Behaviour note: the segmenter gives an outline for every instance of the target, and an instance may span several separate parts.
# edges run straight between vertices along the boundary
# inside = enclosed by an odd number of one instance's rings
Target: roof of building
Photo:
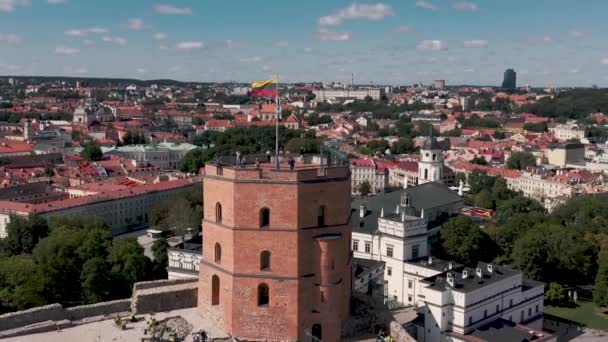
[[[413,187],[409,187],[403,191],[407,192],[410,199],[411,206],[415,208],[418,211],[425,210],[458,202],[462,202],[464,200],[457,193],[444,184],[433,182],[423,184]]]
[[[442,147],[439,143],[435,137],[431,136],[425,140],[421,147],[421,149],[426,150],[440,150],[443,148]]]
[[[460,340],[475,342],[482,342],[486,341],[499,342],[526,341],[545,341],[554,338],[551,334],[535,330],[528,327],[500,318],[495,320],[477,328],[471,332],[465,335],[458,334],[451,332],[446,334],[456,337]]]
[[[448,284],[447,279],[448,274],[443,274],[425,279],[425,282],[429,282],[430,284],[429,288],[433,288],[439,290],[452,289],[450,290],[461,292],[470,292],[500,281],[504,279],[508,278],[521,272],[510,269],[502,266],[488,264],[480,261],[475,268],[464,267],[460,272],[451,271],[454,278],[454,287],[452,287]],[[477,269],[481,270],[481,278],[477,274]],[[462,277],[465,270],[467,273],[467,277]],[[490,273],[489,266],[491,265],[492,270]]]

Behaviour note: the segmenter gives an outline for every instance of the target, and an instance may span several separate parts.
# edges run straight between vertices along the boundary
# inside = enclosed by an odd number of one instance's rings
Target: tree
[[[84,148],[80,155],[86,160],[91,161],[100,161],[103,157],[103,153],[101,149],[98,144],[94,141],[93,140],[89,140],[84,144]]]
[[[5,247],[9,255],[30,254],[38,242],[40,240],[48,235],[49,229],[46,220],[38,215],[33,215],[28,218],[25,218],[14,215],[10,217],[10,221],[7,227],[8,236],[5,242]]]
[[[38,267],[30,255],[19,255],[0,259],[0,312],[19,310],[23,310],[38,306],[44,305],[48,303],[44,297],[44,283]]]
[[[510,199],[500,202],[497,206],[496,211],[496,215],[497,221],[501,224],[505,223],[514,215],[518,213],[534,213],[545,214],[546,210],[538,201],[518,195]]]
[[[541,122],[537,123],[528,123],[524,124],[523,128],[528,131],[540,133],[549,131],[548,130],[548,126],[546,122]]]
[[[536,159],[531,153],[527,152],[516,152],[511,155],[507,161],[506,165],[508,169],[524,170],[529,167],[536,166]]]
[[[105,258],[96,257],[86,261],[83,265],[80,279],[82,286],[82,301],[86,304],[97,303],[108,299],[110,295],[110,289],[112,286],[111,282],[108,276],[110,268]]]
[[[140,132],[126,131],[128,132],[124,135],[122,143],[125,145],[127,145],[146,144],[147,142],[145,135]]]
[[[537,213],[517,213],[510,217],[508,221],[497,227],[493,235],[494,240],[505,256],[510,258],[514,243],[529,230],[534,228],[535,225],[543,222],[545,218],[544,215]]]
[[[440,233],[441,237],[441,244],[444,251],[448,256],[466,265],[474,265],[479,261],[489,261],[494,257],[493,242],[485,232],[483,232],[475,222],[466,216],[459,216],[452,219],[443,225]]]
[[[372,192],[372,188],[370,183],[366,180],[359,184],[358,191],[361,196],[367,196]]]
[[[166,221],[170,229],[172,229],[175,235],[178,236],[184,237],[189,229],[199,232],[202,220],[202,211],[200,206],[195,207],[191,207],[190,203],[186,199],[177,197],[173,202]]]
[[[162,238],[154,241],[152,248],[153,257],[154,257],[153,263],[154,273],[156,278],[163,279],[167,277],[168,257],[168,251],[169,245],[166,239]]]
[[[501,202],[509,199],[514,197],[514,193],[508,187],[506,179],[505,180],[502,176],[498,176],[494,178],[494,183],[491,190],[492,198],[496,205]]]
[[[599,263],[598,261],[599,266],[597,274],[595,278],[593,293],[593,302],[597,305],[603,307],[608,307],[608,252],[604,251],[604,252],[600,254]]]
[[[547,305],[557,306],[564,305],[568,300],[568,292],[567,288],[555,282],[550,282],[548,288],[545,294],[545,301]]]
[[[470,162],[474,164],[481,165],[487,165],[488,163],[485,158],[477,156],[470,161]]]
[[[470,191],[472,194],[476,194],[482,190],[492,188],[494,183],[494,177],[488,176],[486,172],[482,170],[476,169],[469,174],[468,179],[468,183],[470,187]]]
[[[409,138],[401,138],[391,146],[391,152],[394,154],[407,154],[412,153],[416,151],[416,147],[415,147],[412,139],[408,137]]]
[[[202,166],[203,167],[206,161],[205,154],[202,149],[197,148],[187,152],[180,162],[180,171],[185,172],[197,174]]]
[[[479,207],[489,209],[493,209],[494,205],[494,203],[492,199],[492,194],[486,189],[485,189],[476,194],[475,197],[475,205]]]
[[[293,138],[286,143],[285,149],[293,154],[308,153],[319,153],[319,147],[321,143],[318,139],[312,138]]]
[[[131,294],[132,288],[135,282],[146,280],[148,272],[151,268],[151,262],[144,254],[144,249],[135,239],[129,238],[115,239],[109,258],[112,265],[111,272],[115,280],[114,285],[122,298],[127,297]]]

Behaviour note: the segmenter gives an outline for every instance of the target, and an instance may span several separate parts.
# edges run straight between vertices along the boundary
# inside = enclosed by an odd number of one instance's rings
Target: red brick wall
[[[343,177],[337,180],[317,176],[316,171],[290,172],[275,172],[263,179],[257,172],[224,169],[223,176],[217,176],[210,167],[204,185],[203,260],[200,270],[199,313],[220,323],[229,334],[241,338],[276,340],[303,340],[305,331],[317,323],[323,325],[323,341],[339,341],[342,322],[348,318],[350,295],[350,228],[347,224],[350,216],[350,181],[347,170],[327,170],[334,176]],[[211,307],[211,276],[217,273],[221,283],[220,305]],[[269,306],[257,306],[257,290],[260,283],[268,284],[270,296]],[[271,252],[271,266],[269,271],[260,271],[260,253],[265,250]],[[263,207],[270,209],[270,226],[260,229],[260,211]],[[215,242],[222,245],[222,259],[219,265],[214,264]],[[317,227],[319,206],[325,206],[325,227]],[[222,223],[215,223],[215,206],[218,201],[222,204]],[[318,236],[335,233],[334,237],[327,239]],[[300,179],[325,180],[302,183]]]

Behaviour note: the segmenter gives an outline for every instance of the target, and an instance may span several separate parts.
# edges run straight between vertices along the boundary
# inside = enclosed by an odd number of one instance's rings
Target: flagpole
[[[280,109],[279,86],[279,78],[277,74],[276,77],[276,90],[275,101],[276,105],[275,128],[275,157],[276,169],[278,170],[280,169],[279,156],[279,135],[278,122],[280,113]]]

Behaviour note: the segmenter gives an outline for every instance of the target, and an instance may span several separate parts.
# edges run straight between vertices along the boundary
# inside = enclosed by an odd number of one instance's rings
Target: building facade
[[[443,182],[443,173],[444,169],[443,154],[443,150],[435,138],[432,136],[423,143],[420,149],[420,160],[418,163],[418,184],[422,184],[430,182]]]
[[[124,158],[134,160],[137,166],[142,165],[152,165],[164,170],[173,170],[179,168],[180,162],[189,151],[197,148],[197,146],[186,143],[164,143],[145,145],[134,145],[115,147],[104,150],[104,154],[115,155]]]
[[[322,89],[318,90],[314,90],[313,93],[315,96],[315,100],[319,102],[330,101],[334,101],[338,99],[343,99],[354,98],[359,100],[363,100],[368,96],[375,100],[379,100],[383,94],[383,89],[377,88],[369,88],[367,89],[356,89],[334,90]]]
[[[362,183],[366,182],[370,184],[371,193],[377,194],[385,191],[389,185],[389,168],[381,162],[371,159],[355,159],[350,161],[351,179],[351,187],[353,194],[360,194],[360,187]]]
[[[349,317],[352,260],[350,250],[350,173],[348,167],[324,167],[312,164],[300,164],[293,170],[276,170],[266,163],[260,168],[207,164],[204,182],[203,258],[200,265],[198,307],[200,314],[213,320],[231,336],[255,340],[304,340],[308,335],[327,341],[339,341],[343,322]]]
[[[561,141],[565,141],[574,139],[579,140],[585,138],[585,130],[574,122],[569,122],[565,124],[559,124],[554,127],[550,127],[548,130],[554,134],[555,138]]]

